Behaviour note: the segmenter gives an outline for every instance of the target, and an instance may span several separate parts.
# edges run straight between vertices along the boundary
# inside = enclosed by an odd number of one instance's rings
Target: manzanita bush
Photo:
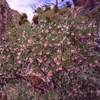
[[[67,14],[63,15],[59,16],[59,20],[60,21],[56,22],[51,21],[50,23],[46,23],[46,21],[41,19],[38,25],[34,25],[33,27],[27,23],[17,28],[14,28],[7,32],[4,39],[4,44],[0,46],[0,99],[5,98],[2,100],[99,100],[100,98],[100,50],[95,50],[96,43],[95,41],[97,37],[96,29],[95,20],[93,20],[89,22],[87,18],[82,16],[67,16]]]

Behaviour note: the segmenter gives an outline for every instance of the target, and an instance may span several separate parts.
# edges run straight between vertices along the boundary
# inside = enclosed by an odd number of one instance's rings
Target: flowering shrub
[[[8,32],[5,36],[4,40],[4,44],[0,46],[0,84],[1,88],[0,89],[2,92],[1,91],[0,95],[6,98],[8,98],[8,100],[32,100],[36,98],[36,100],[41,99],[46,100],[98,100],[98,98],[100,98],[99,88],[100,90],[100,83],[97,81],[100,80],[99,73],[100,75],[100,53],[98,53],[95,49],[95,40],[97,36],[96,31],[96,27],[95,22],[94,20],[89,22],[88,22],[87,18],[80,16],[70,16],[68,19],[68,15],[64,16],[64,15],[59,17],[59,22],[53,22],[47,23],[43,20],[41,20],[39,24],[33,27],[32,28],[30,24],[25,24],[16,29],[17,28],[14,28]],[[40,94],[40,98],[39,97]]]

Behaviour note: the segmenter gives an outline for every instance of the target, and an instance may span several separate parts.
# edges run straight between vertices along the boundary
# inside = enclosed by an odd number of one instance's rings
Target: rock
[[[4,35],[4,34],[6,31],[8,29],[14,26],[17,26],[18,25],[19,17],[20,19],[20,14],[16,11],[11,9],[6,1],[7,0],[0,0],[0,44],[4,41],[2,39]]]
[[[11,9],[12,17],[12,21],[14,26],[17,27],[18,27],[21,15],[18,11]]]

